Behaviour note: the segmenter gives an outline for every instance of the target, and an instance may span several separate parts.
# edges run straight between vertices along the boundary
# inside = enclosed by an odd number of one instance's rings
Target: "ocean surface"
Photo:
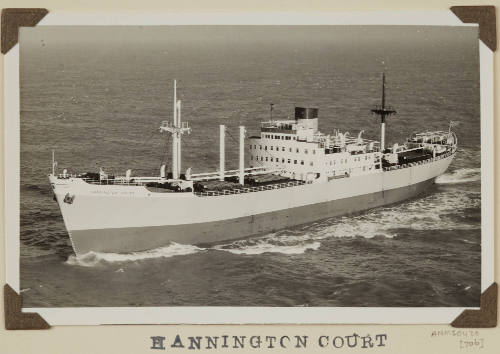
[[[21,36],[21,288],[25,307],[113,306],[479,306],[480,287],[481,239],[479,60],[476,28],[412,27],[354,27],[183,27],[67,28],[23,29]],[[55,148],[59,171],[82,172],[104,170],[121,174],[130,167],[135,175],[158,175],[161,162],[170,163],[170,145],[157,130],[162,120],[171,120],[173,79],[178,79],[178,93],[183,104],[183,120],[190,122],[193,132],[183,138],[183,168],[192,167],[194,172],[215,171],[218,165],[218,124],[227,124],[229,133],[237,138],[239,124],[245,125],[251,135],[259,132],[259,122],[269,118],[269,103],[274,103],[274,118],[292,117],[294,105],[318,106],[320,131],[331,132],[335,127],[356,134],[363,128],[365,137],[378,139],[379,121],[369,110],[381,100],[381,73],[386,72],[387,101],[398,113],[387,120],[387,143],[401,142],[413,132],[431,129],[447,130],[450,120],[461,122],[456,128],[460,148],[448,171],[420,197],[355,215],[335,218],[265,235],[206,248],[177,244],[134,254],[92,253],[76,258],[46,176],[51,172],[51,150]],[[237,167],[237,143],[229,137],[226,141],[228,168]]]

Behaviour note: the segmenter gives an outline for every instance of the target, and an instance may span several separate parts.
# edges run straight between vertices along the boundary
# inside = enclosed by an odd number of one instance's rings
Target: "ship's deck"
[[[273,189],[292,187],[303,184],[303,181],[294,180],[289,178],[274,174],[264,174],[256,176],[246,176],[244,185],[239,184],[237,178],[227,178],[223,181],[216,180],[204,181],[199,181],[194,184],[194,194],[198,196],[212,196],[247,193]]]
[[[389,166],[385,166],[382,171],[388,171],[407,168],[419,165],[425,164],[443,159],[448,157],[456,153],[452,150],[448,150],[448,151],[435,157],[433,157],[408,163],[396,164]]]
[[[293,187],[302,185],[307,182],[296,180],[291,180],[287,182],[279,182],[256,186],[246,187],[241,185],[237,188],[224,189],[218,190],[211,190],[199,192],[193,192],[196,196],[201,197],[220,196],[224,195],[239,194],[249,193],[269,190],[285,188]]]

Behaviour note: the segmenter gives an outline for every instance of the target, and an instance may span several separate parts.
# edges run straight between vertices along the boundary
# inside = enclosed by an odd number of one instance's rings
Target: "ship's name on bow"
[[[89,192],[92,194],[104,195],[119,196],[130,196],[136,194],[132,191],[121,191],[103,190],[93,190]]]

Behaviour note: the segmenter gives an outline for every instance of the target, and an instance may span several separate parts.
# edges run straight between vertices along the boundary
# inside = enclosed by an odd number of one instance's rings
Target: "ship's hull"
[[[79,255],[92,251],[101,252],[135,252],[165,246],[172,242],[197,245],[222,242],[279,230],[328,218],[357,212],[402,201],[416,196],[433,183],[435,178],[445,172],[454,157],[450,155],[425,164],[416,164],[410,167],[353,177],[336,179],[328,182],[315,183],[280,189],[242,194],[206,197],[195,196],[190,193],[150,193],[143,187],[86,185],[56,181],[55,191],[75,252]],[[75,197],[71,204],[63,201],[68,194]]]
[[[274,231],[336,216],[349,214],[397,202],[416,196],[433,183],[433,178],[413,185],[369,194],[299,207],[225,220],[192,224],[136,227],[88,230],[76,230],[71,233],[72,240],[79,253],[85,253],[90,251],[109,252],[128,252],[156,248],[172,242],[190,244],[216,243]]]

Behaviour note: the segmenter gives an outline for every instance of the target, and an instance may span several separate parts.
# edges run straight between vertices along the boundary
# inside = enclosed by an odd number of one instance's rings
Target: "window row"
[[[258,161],[264,161],[269,162],[267,161],[274,162],[280,162],[280,158],[266,157],[260,156],[256,156],[254,160],[254,156],[251,156],[250,158],[253,162],[253,160]],[[292,159],[289,159],[281,158],[281,163],[285,163],[286,160],[288,164],[292,164]],[[299,160],[301,161],[295,160],[293,160],[293,164],[298,164],[303,165],[305,164],[304,160]],[[309,166],[313,166],[314,165],[313,161],[309,161]]]
[[[282,140],[297,140],[297,137],[295,136],[283,135],[279,136],[281,135],[265,134],[264,133],[264,138]]]
[[[336,165],[337,160],[331,160],[330,159],[329,164],[326,160],[325,165],[329,165],[328,164],[331,166],[332,165]],[[343,163],[347,163],[348,160],[346,159],[340,159],[340,163],[342,164]]]
[[[285,147],[273,146],[269,146],[269,150],[273,151],[286,151],[286,149]],[[262,145],[258,145],[258,149],[262,151],[263,147],[266,152],[268,150],[268,146],[267,145],[263,146]],[[300,153],[300,149],[298,148],[293,149],[291,147],[287,149],[289,150],[287,151],[292,152],[294,149],[296,153]],[[249,149],[252,150],[252,149],[257,150],[257,145],[249,145]],[[304,149],[304,153],[308,155],[309,151],[308,149]],[[312,154],[316,154],[316,150],[315,149],[311,149]]]
[[[372,156],[370,155],[365,155],[364,158],[364,160],[368,160],[371,159]],[[354,161],[361,161],[361,157],[359,156],[357,157],[356,158],[355,156]]]

